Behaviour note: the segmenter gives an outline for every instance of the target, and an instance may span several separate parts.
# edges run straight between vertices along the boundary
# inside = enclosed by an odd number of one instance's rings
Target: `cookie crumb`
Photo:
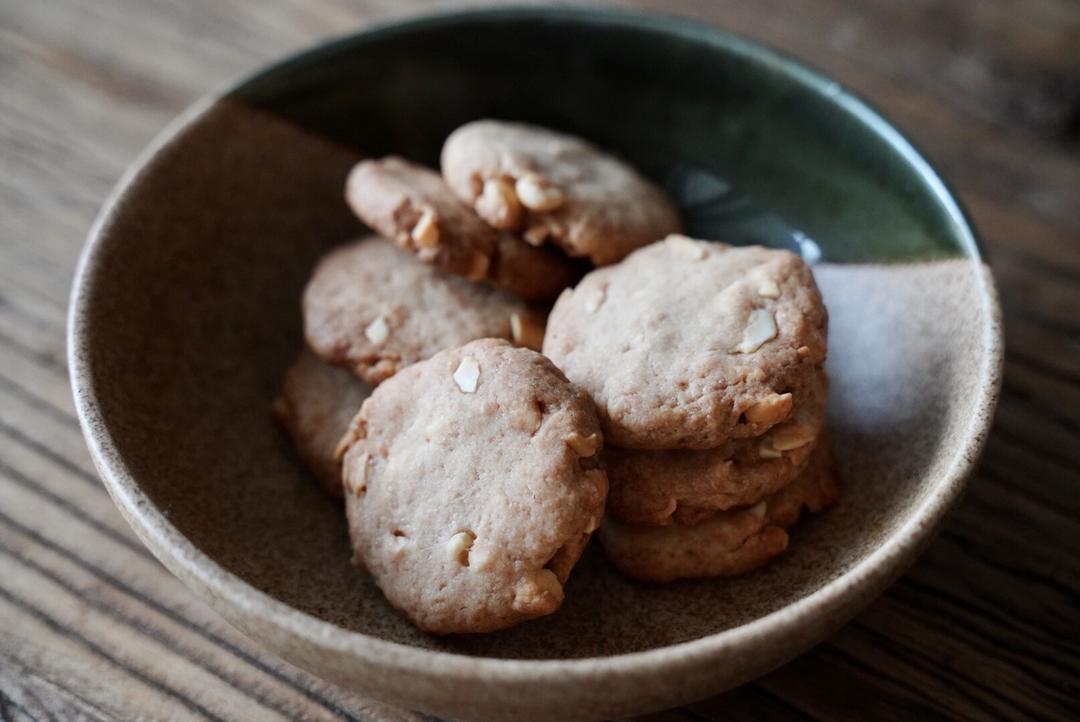
[[[757,292],[762,297],[774,299],[780,297],[780,290],[776,282],[771,279],[764,279],[760,281]]]
[[[545,178],[534,173],[527,173],[517,180],[515,187],[517,197],[524,206],[532,211],[543,212],[555,210],[564,203],[565,197],[561,190],[553,185]]]
[[[541,569],[520,579],[515,588],[512,606],[517,611],[530,614],[548,613],[558,608],[562,601],[564,595],[562,586],[557,577],[550,569]]]
[[[526,242],[535,247],[543,245],[549,235],[549,229],[547,224],[539,223],[528,227],[524,232],[522,237]]]
[[[349,467],[349,471],[345,475],[344,479],[346,491],[358,497],[363,496],[367,489],[366,485],[368,474],[368,466],[370,459],[370,453],[364,452],[358,459],[356,464]]]
[[[469,553],[475,541],[476,537],[472,532],[466,530],[454,534],[447,543],[446,547],[451,557],[461,565],[468,567],[470,564]]]
[[[595,433],[585,436],[574,432],[565,438],[565,442],[578,457],[591,457],[595,455],[601,446],[601,439],[600,435]]]
[[[390,558],[394,561],[399,561],[405,556],[410,546],[408,538],[404,533],[394,533],[391,538],[390,553]]]
[[[766,459],[778,459],[783,457],[781,452],[774,448],[766,446],[761,446],[759,449],[759,458]]]
[[[601,287],[594,292],[584,303],[585,310],[589,313],[595,313],[606,300],[606,290]]]
[[[814,441],[814,436],[807,433],[804,429],[794,428],[780,428],[772,433],[772,446],[779,451],[788,451],[799,448]]]
[[[491,262],[489,257],[479,252],[475,252],[470,263],[470,267],[465,275],[466,278],[472,281],[478,281],[484,278],[488,271]]]
[[[372,344],[379,345],[385,342],[389,336],[389,327],[386,318],[382,315],[380,315],[365,328],[364,335]]]
[[[470,356],[466,356],[461,361],[453,376],[454,381],[462,392],[467,393],[475,393],[478,385],[478,381],[480,373],[480,368],[476,359]]]
[[[334,452],[335,459],[341,461],[351,445],[361,439],[366,438],[367,430],[367,425],[365,409],[368,408],[369,396],[362,403],[359,411],[350,422],[348,427],[338,442]]]
[[[483,546],[478,549],[470,548],[468,558],[470,568],[479,571],[483,571],[493,566],[497,560],[497,555],[487,546]]]
[[[541,351],[544,333],[544,327],[531,318],[515,311],[510,315],[512,338],[515,344],[537,351]]]
[[[774,393],[745,410],[745,417],[748,422],[756,424],[767,424],[772,425],[780,422],[790,414],[793,404],[793,397],[791,393],[778,394]]]
[[[433,210],[427,209],[423,213],[411,231],[411,236],[416,245],[422,248],[432,248],[438,245],[440,238],[440,234],[437,217]]]
[[[689,260],[704,260],[708,255],[708,250],[704,242],[698,242],[686,236],[678,234],[671,234],[664,241],[677,252],[680,256]]]
[[[493,227],[502,230],[509,230],[514,228],[519,224],[522,214],[522,207],[513,187],[508,182],[501,179],[489,179],[484,182],[482,192],[475,202],[475,209],[478,215],[486,221]]]
[[[733,349],[732,353],[753,353],[770,340],[776,337],[778,330],[772,313],[766,309],[755,309],[750,313],[747,325],[744,332],[742,341]]]

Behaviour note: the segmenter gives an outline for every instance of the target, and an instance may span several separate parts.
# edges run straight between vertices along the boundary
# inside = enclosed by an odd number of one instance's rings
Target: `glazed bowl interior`
[[[414,21],[346,38],[275,66],[190,112],[125,180],[90,240],[74,295],[71,349],[77,400],[95,457],[119,506],[160,557],[256,635],[286,620],[296,634],[329,635],[361,652],[373,639],[393,643],[389,650],[441,650],[474,657],[537,660],[603,659],[725,637],[757,623],[797,624],[814,615],[815,634],[796,636],[803,647],[841,622],[902,569],[959,492],[993,402],[996,333],[992,288],[964,217],[930,168],[890,126],[835,84],[779,54],[716,31],[660,18],[569,10],[479,12]],[[351,568],[343,512],[303,470],[269,412],[284,371],[301,346],[300,294],[314,261],[329,248],[364,232],[342,202],[343,177],[357,157],[393,153],[436,165],[441,142],[458,124],[481,117],[525,120],[580,134],[626,158],[673,192],[696,236],[796,248],[813,260],[832,315],[830,427],[844,481],[841,505],[796,527],[789,551],[766,568],[742,578],[648,586],[620,579],[594,544],[574,573],[559,613],[500,634],[438,638],[419,632],[389,607],[371,581]],[[260,621],[246,626],[237,609],[241,596]]]

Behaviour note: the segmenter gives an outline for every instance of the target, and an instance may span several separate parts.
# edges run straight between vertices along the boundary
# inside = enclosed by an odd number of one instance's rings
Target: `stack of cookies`
[[[630,252],[680,228],[678,212],[661,191],[626,164],[580,139],[522,124],[481,121],[462,126],[445,141],[441,173],[396,157],[362,161],[349,174],[344,195],[357,217],[377,233],[337,247],[318,262],[302,298],[306,347],[288,372],[274,410],[304,462],[331,494],[345,500],[355,564],[368,570],[389,601],[423,629],[436,633],[493,631],[555,611],[563,601],[563,585],[603,516],[608,484],[601,460],[602,436],[593,401],[539,353],[548,303],[592,266],[617,262]]]
[[[633,253],[619,264],[590,272],[573,291],[564,291],[551,313],[542,351],[594,400],[603,430],[610,491],[601,540],[610,559],[626,576],[652,582],[742,574],[764,563],[787,547],[789,528],[804,508],[817,512],[834,501],[837,493],[829,447],[824,433],[827,383],[822,367],[826,356],[827,314],[809,269],[799,257],[787,252],[754,247],[737,248],[675,235]]]
[[[442,174],[396,156],[359,162],[346,180],[345,198],[360,220],[379,233],[336,247],[317,264],[302,299],[306,348],[289,371],[274,412],[293,438],[302,459],[334,495],[341,496],[340,466],[333,453],[346,424],[370,390],[405,367],[478,338],[500,338],[539,352],[549,303],[593,265],[614,263],[630,252],[680,228],[679,214],[665,194],[626,164],[581,139],[530,125],[485,120],[466,124],[447,137],[442,156]]]
[[[680,234],[679,214],[661,191],[624,163],[577,138],[522,124],[481,121],[457,129],[444,144],[441,173],[396,157],[362,161],[346,179],[346,202],[375,234],[335,248],[317,264],[302,298],[306,347],[289,370],[274,409],[305,463],[332,495],[344,499],[355,565],[367,570],[390,602],[423,629],[434,633],[489,632],[556,611],[569,575],[595,530],[617,568],[631,578],[655,582],[745,573],[781,552],[802,509],[819,510],[835,500],[836,488],[825,430],[827,315],[808,267],[793,253],[692,240]]]

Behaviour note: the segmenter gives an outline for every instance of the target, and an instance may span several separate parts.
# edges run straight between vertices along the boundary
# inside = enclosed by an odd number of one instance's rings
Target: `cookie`
[[[447,350],[407,368],[377,388],[363,406],[343,441],[346,504],[355,562],[369,570],[391,604],[423,629],[436,634],[492,631],[556,611],[564,598],[563,587],[585,544],[602,517],[608,479],[595,460],[603,445],[600,427],[588,395],[568,381],[549,360],[535,352],[490,338]]]
[[[607,556],[625,576],[642,581],[663,583],[682,578],[730,576],[744,574],[764,564],[787,548],[789,538],[786,530],[796,522],[803,509],[816,513],[835,503],[838,497],[838,489],[831,452],[827,440],[822,439],[816,448],[808,468],[789,485],[754,505],[716,512],[696,525],[673,524],[661,527],[632,525],[607,517],[598,534]]]
[[[595,400],[608,444],[641,449],[712,449],[731,439],[758,436],[785,419],[817,374],[826,354],[827,314],[808,265],[792,253],[758,247],[737,247],[674,236],[636,251],[618,265],[591,271],[573,291],[563,292],[549,316],[543,350],[574,382],[585,388]]]
[[[543,319],[519,299],[487,286],[474,284],[416,261],[384,238],[370,237],[331,250],[317,265],[302,297],[305,335],[309,347],[326,362],[349,369],[374,386],[403,367],[426,358],[443,349],[485,337],[506,338],[526,338],[536,346]]]
[[[691,522],[714,511],[750,504],[786,486],[806,468],[818,438],[825,426],[826,386],[823,374],[807,387],[808,392],[789,418],[759,437],[730,441],[714,449],[661,451],[625,449],[609,446],[605,450],[606,467],[610,484],[607,512],[619,520],[639,525],[666,525],[674,521]]]
[[[452,190],[494,228],[518,234],[531,244],[554,243],[570,256],[586,257],[599,266],[616,262],[634,250],[682,229],[679,214],[671,200],[657,187],[624,162],[577,137],[526,124],[481,119],[454,130],[443,146],[441,161],[442,172]]]
[[[524,243],[508,234],[500,234],[497,245],[497,251],[491,260],[487,280],[490,284],[529,301],[538,302],[551,302],[562,291],[576,283],[591,267],[586,263],[576,259],[571,259],[550,248],[536,248]]]
[[[338,442],[349,427],[349,423],[371,391],[369,386],[349,372],[326,364],[305,348],[286,373],[281,392],[272,405],[274,416],[289,435],[302,462],[317,478],[328,492],[338,498],[343,497],[341,463],[335,452]]]
[[[346,187],[346,200],[356,215],[370,227],[436,268],[475,281],[485,281],[528,300],[548,301],[581,276],[583,269],[562,254],[528,245],[518,238],[497,232],[485,223],[455,196],[437,172],[397,157],[362,161],[350,172]]]

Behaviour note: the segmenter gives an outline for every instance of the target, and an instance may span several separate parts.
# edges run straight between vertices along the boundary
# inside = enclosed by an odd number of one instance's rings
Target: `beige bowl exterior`
[[[569,582],[567,603],[557,615],[499,634],[441,640],[421,634],[390,609],[371,582],[350,568],[343,515],[299,466],[268,412],[279,382],[301,339],[298,300],[308,272],[321,252],[361,231],[341,201],[342,182],[355,156],[292,125],[232,102],[208,99],[175,123],[122,180],[90,235],[72,293],[68,351],[76,406],[94,460],[114,501],[137,534],[167,567],[248,636],[290,661],[359,693],[440,715],[474,719],[551,719],[616,717],[666,708],[723,691],[773,669],[829,635],[874,598],[913,561],[959,496],[986,437],[1000,384],[1002,337],[994,283],[982,263],[968,259],[893,266],[820,266],[815,270],[832,316],[829,370],[832,378],[830,423],[844,483],[840,507],[800,525],[785,556],[746,578],[649,586],[622,580],[592,547]]]

